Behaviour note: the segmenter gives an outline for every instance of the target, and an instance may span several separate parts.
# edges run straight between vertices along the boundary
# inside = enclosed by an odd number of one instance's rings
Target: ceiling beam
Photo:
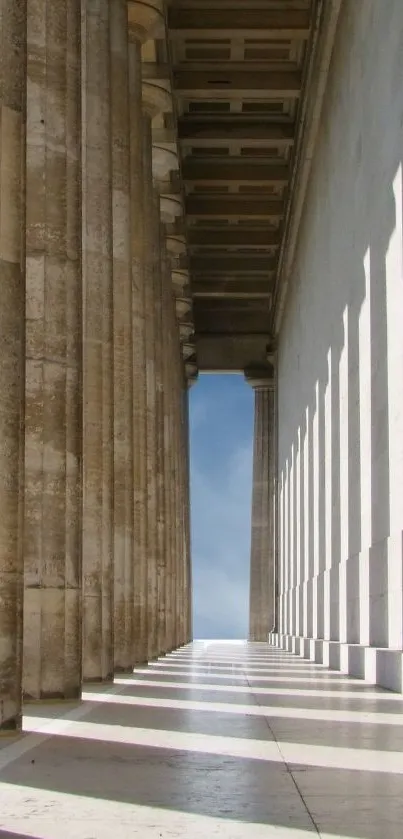
[[[260,274],[267,275],[271,273],[275,270],[276,265],[275,261],[266,255],[261,256],[251,255],[237,255],[205,254],[207,255],[192,256],[189,263],[191,272],[197,274],[202,274],[209,273],[215,275],[220,273],[229,274],[238,274],[253,275]]]
[[[221,99],[242,98],[246,96],[250,100],[265,100],[273,98],[295,98],[300,95],[301,87],[301,73],[293,71],[275,71],[251,69],[233,69],[230,62],[222,64],[221,68],[209,70],[208,65],[203,69],[193,70],[178,67],[174,68],[174,82],[177,95],[195,99]]]
[[[257,163],[248,163],[239,158],[232,158],[231,162],[193,159],[189,156],[183,160],[182,171],[184,181],[199,185],[214,186],[218,183],[230,185],[234,183],[241,185],[257,184],[266,185],[283,185],[287,183],[289,178],[289,170],[286,166]]]
[[[187,239],[189,247],[200,247],[237,249],[246,247],[252,249],[271,249],[280,245],[280,236],[278,231],[266,230],[204,230],[190,229],[188,233]]]
[[[227,8],[219,9],[207,9],[171,8],[168,13],[168,24],[170,31],[170,36],[175,39],[198,38],[203,38],[211,40],[219,40],[223,38],[245,38],[278,40],[293,39],[306,39],[309,34],[309,10],[231,9]]]
[[[245,196],[234,195],[226,197],[221,196],[216,198],[200,196],[190,195],[186,199],[186,208],[187,216],[191,218],[207,217],[212,218],[236,218],[240,220],[259,219],[263,220],[272,218],[279,219],[282,217],[284,210],[284,205],[282,201],[256,199]]]
[[[179,140],[195,147],[212,146],[223,146],[244,144],[251,147],[284,146],[291,147],[295,138],[295,129],[292,124],[255,121],[234,119],[208,122],[185,119],[179,121],[178,130]]]
[[[248,299],[268,298],[271,294],[271,288],[269,288],[267,282],[255,281],[253,283],[245,284],[235,284],[227,282],[216,282],[212,284],[208,282],[197,282],[192,284],[192,294],[194,298],[220,298],[225,299],[229,298],[238,299]]]
[[[204,332],[213,335],[217,333],[226,333],[236,338],[237,334],[250,333],[260,333],[266,330],[266,344],[268,341],[270,318],[270,299],[251,301],[253,307],[248,306],[248,301],[238,300],[234,302],[236,310],[229,311],[228,303],[222,300],[210,301],[197,297],[194,302],[196,337],[196,344],[198,335]]]

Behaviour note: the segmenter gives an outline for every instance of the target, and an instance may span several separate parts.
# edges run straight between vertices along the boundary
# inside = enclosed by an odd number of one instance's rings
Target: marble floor
[[[68,706],[47,704],[27,706],[22,738],[0,740],[0,837],[13,839],[99,839],[139,837],[161,839],[309,839],[310,835],[330,839],[403,839],[403,696],[372,687],[263,644],[197,642],[115,681],[113,687],[87,686],[82,703]]]

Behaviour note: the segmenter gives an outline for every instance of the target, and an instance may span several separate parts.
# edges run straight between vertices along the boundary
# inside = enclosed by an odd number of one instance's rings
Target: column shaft
[[[134,439],[133,462],[134,488],[134,597],[133,634],[134,640],[133,663],[147,662],[148,656],[147,625],[148,582],[147,559],[147,417],[146,394],[146,332],[145,281],[146,229],[144,211],[144,184],[141,50],[141,42],[133,38],[129,47],[130,115],[131,193],[131,232],[132,286],[133,347],[133,423]]]
[[[191,555],[191,533],[190,510],[190,481],[189,432],[189,390],[186,388],[183,395],[184,407],[184,438],[183,442],[184,450],[184,472],[185,476],[184,493],[184,530],[186,585],[186,633],[185,642],[188,643],[192,640],[192,578]]]
[[[172,566],[171,594],[172,602],[172,647],[177,649],[178,643],[178,571],[177,518],[176,449],[176,414],[175,410],[176,400],[176,332],[177,326],[174,299],[170,294],[169,305],[169,329],[170,333],[169,350],[170,384],[170,425],[171,429],[170,438],[170,460],[169,464],[170,476],[169,490],[170,498],[170,507],[171,527],[170,536],[171,544]]]
[[[83,86],[84,90],[83,137],[83,217],[84,344],[83,479],[83,674],[85,681],[112,679],[113,671],[113,365],[112,313],[113,309],[112,272],[112,213],[110,81],[110,4],[107,0],[94,0],[83,7]]]
[[[155,279],[156,309],[156,410],[157,481],[157,554],[158,616],[158,651],[160,655],[167,651],[166,621],[167,596],[166,590],[167,568],[167,534],[166,530],[165,483],[165,409],[166,389],[164,379],[165,366],[164,361],[165,348],[163,338],[163,328],[166,315],[164,304],[164,288],[166,280],[166,264],[167,258],[164,240],[165,232],[162,224],[160,226],[159,248],[160,252],[159,271],[157,270]]]
[[[177,612],[176,625],[176,646],[182,646],[184,635],[184,617],[183,600],[184,584],[182,511],[181,507],[182,491],[181,444],[182,409],[181,402],[181,355],[179,337],[179,328],[176,318],[175,305],[173,300],[174,316],[174,354],[173,358],[174,368],[174,482],[174,497],[175,511],[174,520],[175,542],[176,572],[176,608]]]
[[[82,302],[81,267],[81,165],[80,0],[67,0],[65,5],[47,0],[37,0],[28,4],[26,205],[27,209],[26,276],[27,299],[26,308],[25,515],[24,552],[25,564],[23,688],[26,696],[35,699],[52,697],[67,698],[79,696],[81,687],[81,328]]]
[[[172,496],[173,489],[172,468],[172,441],[173,435],[172,412],[173,388],[171,358],[172,328],[172,321],[171,317],[172,301],[171,267],[168,255],[165,264],[165,270],[163,290],[163,310],[164,314],[162,326],[163,345],[164,349],[163,357],[164,371],[164,495],[165,517],[165,615],[166,649],[171,650],[175,647],[174,624],[174,566]]]
[[[274,456],[275,392],[267,387],[255,387],[255,411],[253,475],[252,520],[251,565],[250,574],[250,615],[249,638],[253,641],[265,641],[273,626],[274,612],[274,509],[273,500]]]
[[[156,424],[156,363],[155,354],[156,332],[155,305],[155,274],[159,260],[159,255],[157,251],[159,218],[154,191],[152,175],[152,145],[151,118],[147,113],[143,117],[144,203],[145,293],[146,388],[147,442],[147,574],[148,580],[147,603],[147,624],[148,658],[156,658],[158,650],[157,615],[158,599],[157,576],[157,479]]]
[[[26,8],[25,0],[0,0],[0,133],[0,258],[1,305],[0,310],[1,357],[0,374],[0,653],[0,731],[15,731],[21,726],[22,603],[23,595],[22,534],[21,520],[22,504],[24,374],[25,265],[24,242],[25,220],[22,177],[25,148],[25,129],[24,108],[25,104]]]
[[[115,0],[111,5],[111,92],[112,114],[112,178],[113,200],[113,319],[114,361],[114,667],[115,671],[131,671],[133,663],[133,609],[134,605],[133,548],[133,342],[132,291],[130,177],[131,168],[130,153],[129,47],[128,32],[127,0]],[[133,207],[135,213],[139,208]]]

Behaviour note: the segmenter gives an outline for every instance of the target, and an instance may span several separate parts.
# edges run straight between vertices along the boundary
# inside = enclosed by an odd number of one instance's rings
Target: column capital
[[[128,16],[129,36],[134,39],[142,43],[152,38],[158,38],[163,34],[165,27],[163,0],[128,0]]]
[[[177,258],[182,255],[186,254],[186,241],[184,235],[173,235],[169,234],[166,239],[166,245],[169,256],[173,258]]]
[[[192,362],[186,362],[184,366],[185,368],[185,376],[188,388],[189,390],[193,384],[197,382],[198,376],[198,369],[196,364]]]
[[[182,296],[185,288],[189,285],[189,274],[188,270],[185,270],[174,268],[171,274],[174,291],[177,296]]]
[[[143,78],[142,85],[142,101],[143,109],[152,119],[159,114],[171,113],[173,109],[172,94],[169,81],[164,79],[157,80],[147,79]]]
[[[190,297],[178,297],[175,301],[177,315],[180,320],[186,318],[192,310],[192,301]]]
[[[244,375],[247,382],[255,391],[273,391],[276,387],[276,378],[274,365],[269,363],[265,366],[261,365],[251,366],[244,370]]]
[[[162,193],[160,196],[160,202],[161,218],[164,223],[173,223],[176,218],[180,217],[183,213],[182,200],[180,195],[170,195]]]
[[[153,143],[152,150],[152,156],[153,176],[154,180],[158,182],[165,178],[172,171],[178,170],[179,166],[177,151]],[[177,213],[175,217],[182,214],[181,213]]]

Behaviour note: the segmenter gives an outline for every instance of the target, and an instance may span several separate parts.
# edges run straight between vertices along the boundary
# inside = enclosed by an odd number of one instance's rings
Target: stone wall
[[[293,272],[279,344],[279,558],[280,618],[278,643],[305,656],[400,691],[402,685],[403,382],[402,166],[403,142],[403,5],[401,0],[346,0],[341,15]]]

